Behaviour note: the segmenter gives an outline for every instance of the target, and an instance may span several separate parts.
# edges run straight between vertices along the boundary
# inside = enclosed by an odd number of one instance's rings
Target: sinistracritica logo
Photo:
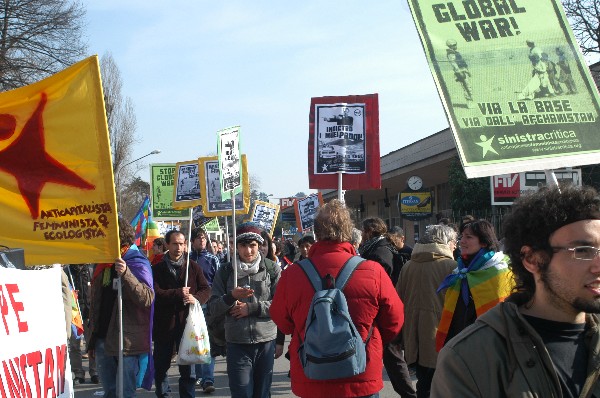
[[[498,153],[492,146],[493,141],[495,137],[496,136],[492,136],[492,137],[488,139],[485,135],[480,135],[480,142],[476,142],[476,144],[482,148],[482,157],[485,158],[486,154],[489,152],[491,152],[497,155],[498,155]]]

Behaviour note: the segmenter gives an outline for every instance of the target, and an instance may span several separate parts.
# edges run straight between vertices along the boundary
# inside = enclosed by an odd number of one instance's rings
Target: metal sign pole
[[[185,282],[186,283],[183,285],[187,287],[188,283],[189,273],[189,264],[191,257],[191,237],[193,221],[193,208],[189,208],[189,217],[188,238],[188,243],[187,247],[188,251],[188,255],[186,267]]]
[[[123,374],[124,370],[123,363],[123,351],[124,347],[123,336],[123,312],[122,289],[122,280],[120,276],[117,278],[118,306],[119,332],[119,348],[118,361],[117,384],[117,398],[124,398],[123,389]]]
[[[232,247],[233,249],[233,253],[231,259],[231,263],[233,270],[233,279],[234,287],[237,287],[237,267],[236,263],[237,257],[237,246],[236,242],[237,238],[236,233],[235,208],[235,195],[234,190],[231,191],[232,211],[232,227],[233,243]]]
[[[338,200],[342,202],[343,203],[345,202],[344,195],[345,197],[345,192],[343,189],[342,181],[342,177],[343,173],[340,171],[338,171]]]
[[[557,187],[560,194],[560,188],[555,174],[553,170],[545,170],[546,182],[548,187]]]
[[[227,216],[225,216],[225,228],[226,234],[227,252],[227,262],[230,262],[231,260],[230,245],[229,234],[229,230]]]

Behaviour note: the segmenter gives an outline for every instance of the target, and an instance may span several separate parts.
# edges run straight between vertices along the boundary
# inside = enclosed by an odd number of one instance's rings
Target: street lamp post
[[[116,174],[116,180],[118,181],[119,189],[121,184],[121,178],[120,180],[121,173],[125,168],[125,167],[151,155],[153,155],[161,153],[161,151],[159,150],[153,150],[153,151],[132,161],[127,163],[119,168]],[[122,209],[122,193],[120,188],[119,191],[119,213]]]

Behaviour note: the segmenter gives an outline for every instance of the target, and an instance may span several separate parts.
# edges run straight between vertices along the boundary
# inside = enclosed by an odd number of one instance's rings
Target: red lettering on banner
[[[4,383],[5,384],[1,375],[0,373],[0,391],[2,395],[2,398],[7,398],[6,395],[4,387]]]
[[[19,372],[19,357],[17,357],[12,360],[4,361],[3,366],[5,376],[9,389],[12,398],[19,397],[24,397],[24,390],[21,376]],[[16,367],[14,366],[16,361]],[[10,365],[10,371],[8,370]]]
[[[45,372],[44,381],[43,396],[48,398],[48,390],[51,390],[50,398],[56,398],[56,390],[54,384],[54,360],[51,348],[47,348],[45,356],[45,366],[44,364]]]
[[[34,373],[34,377],[36,389],[36,397],[41,398],[40,380],[39,371],[39,366],[42,362],[42,356],[40,351],[36,351],[26,355],[27,359],[27,365],[33,368]]]
[[[24,311],[24,306],[22,302],[15,299],[15,294],[20,292],[17,284],[5,284],[4,286],[0,284],[0,312],[1,313],[6,335],[10,335],[7,319],[9,313],[9,309],[12,308],[16,318],[19,332],[23,333],[28,331],[28,325],[26,321],[21,322],[20,312]],[[9,306],[9,300],[11,305],[10,308]]]
[[[9,331],[7,322],[6,317],[8,314],[8,301],[5,297],[5,295],[1,284],[0,286],[0,314],[2,315],[2,319],[5,327],[6,335],[9,335]]]
[[[55,347],[55,352],[50,348],[45,349],[44,374],[44,390],[41,389],[41,383],[39,367],[43,360],[41,351],[37,351],[26,354],[22,354],[13,359],[9,359],[2,361],[3,374],[0,369],[0,388],[1,398],[36,398],[48,397],[48,390],[52,390],[49,397],[55,398],[65,392],[66,382],[66,378],[65,371],[68,352],[66,344]],[[35,383],[35,391],[33,395],[28,376],[28,370],[30,367],[33,371],[33,379]],[[56,357],[56,369],[54,360]]]
[[[56,355],[57,361],[56,378],[57,394],[59,395],[65,392],[65,373],[67,357],[67,348],[66,344],[64,344],[56,347]]]
[[[25,354],[22,354],[19,359],[21,375],[23,386],[27,398],[32,398],[30,385],[29,384],[26,374],[26,369],[27,365],[26,356]]]
[[[19,333],[28,332],[28,326],[27,322],[21,322],[20,317],[18,313],[24,311],[23,303],[19,301],[15,301],[14,294],[19,293],[19,289],[17,284],[6,284],[6,289],[9,295],[12,307],[16,317],[19,331]]]

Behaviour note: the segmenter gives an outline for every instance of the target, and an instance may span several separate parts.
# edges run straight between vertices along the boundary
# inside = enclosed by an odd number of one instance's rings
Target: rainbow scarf
[[[83,321],[80,310],[78,304],[78,294],[76,290],[71,285],[69,282],[69,287],[71,294],[71,302],[72,320],[71,329],[73,334],[75,335],[76,339],[80,339],[84,332]]]
[[[473,298],[477,316],[478,317],[497,304],[505,299],[511,293],[514,283],[512,272],[507,268],[508,257],[501,252],[497,253],[481,249],[467,267],[460,257],[457,267],[452,274],[448,275],[437,290],[437,292],[447,288],[442,314],[436,335],[436,348],[439,352],[445,343],[458,300],[462,299],[467,303],[470,293]]]

